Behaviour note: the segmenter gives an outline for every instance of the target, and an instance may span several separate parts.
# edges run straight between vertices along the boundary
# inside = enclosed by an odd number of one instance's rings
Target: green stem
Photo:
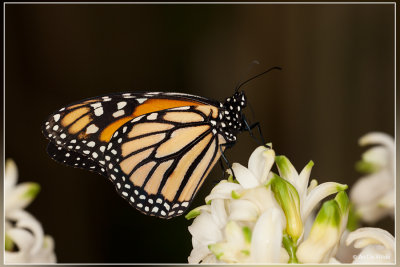
[[[299,262],[296,256],[297,246],[297,245],[288,234],[284,233],[283,236],[283,240],[282,240],[284,248],[285,248],[289,255],[289,259],[288,263],[299,263]]]

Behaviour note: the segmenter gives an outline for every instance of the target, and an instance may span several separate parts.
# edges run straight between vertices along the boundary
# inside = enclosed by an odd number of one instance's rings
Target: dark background
[[[284,71],[274,71],[246,85],[244,89],[255,112],[253,119],[260,121],[266,140],[272,142],[277,154],[285,154],[300,171],[311,158],[315,163],[311,178],[316,178],[319,182],[335,181],[352,185],[361,175],[353,169],[365,148],[358,147],[357,139],[370,131],[381,131],[394,135],[394,5],[383,4],[331,5],[188,5],[85,5],[17,5],[7,4],[5,26],[6,63],[5,82],[5,156],[15,160],[19,168],[21,181],[34,181],[40,183],[42,191],[28,209],[42,222],[45,233],[54,236],[58,262],[186,262],[191,250],[191,237],[187,229],[191,222],[182,217],[166,221],[142,215],[116,194],[111,183],[102,177],[86,171],[63,166],[51,160],[45,150],[47,142],[41,133],[40,126],[50,113],[74,101],[107,93],[138,90],[184,92],[221,100],[233,93],[234,86],[239,82],[273,66],[282,66]],[[239,136],[237,145],[226,153],[231,161],[247,165],[247,159],[258,144],[246,133]],[[190,208],[202,205],[205,197],[221,176],[221,169],[216,166]],[[380,225],[393,233],[393,221],[387,218]],[[248,70],[252,60],[262,63]]]

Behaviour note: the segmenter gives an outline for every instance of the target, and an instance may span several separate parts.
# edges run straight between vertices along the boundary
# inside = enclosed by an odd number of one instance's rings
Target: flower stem
[[[289,259],[288,263],[299,263],[299,262],[296,256],[297,246],[297,245],[287,233],[285,233],[283,234],[283,238],[282,240],[284,248],[285,248],[289,255]]]

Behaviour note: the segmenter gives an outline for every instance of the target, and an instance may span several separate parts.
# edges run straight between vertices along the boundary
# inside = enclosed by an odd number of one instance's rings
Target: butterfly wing
[[[60,146],[55,145],[53,142],[49,142],[47,149],[48,154],[57,162],[73,167],[86,169],[97,173],[102,175],[108,178],[105,168],[101,166],[96,162],[85,156],[84,156],[77,152],[67,150]]]
[[[182,214],[187,208],[206,177],[220,156],[219,146],[226,141],[216,130],[213,120],[217,118],[219,112],[212,105],[198,105],[196,106],[187,106],[158,111],[136,117],[125,124],[114,133],[108,144],[105,152],[106,168],[108,173],[116,187],[117,192],[133,206],[145,214],[165,218],[170,218]]]
[[[151,112],[176,107],[204,104],[215,105],[216,102],[208,99],[192,95],[177,93],[138,92],[134,93],[122,93],[92,98],[77,102],[63,108],[49,116],[48,120],[43,124],[42,131],[52,144],[48,148],[49,155],[58,162],[74,167],[97,171],[101,173],[105,173],[105,168],[104,151],[114,132],[124,124],[136,117]]]

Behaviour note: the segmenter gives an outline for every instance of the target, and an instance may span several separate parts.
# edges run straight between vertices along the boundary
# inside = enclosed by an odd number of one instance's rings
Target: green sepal
[[[13,251],[14,249],[14,243],[12,239],[6,234],[5,235],[5,250],[8,251]]]
[[[232,190],[231,195],[232,198],[234,199],[238,199],[242,196],[234,190]]]
[[[250,228],[246,226],[245,225],[242,229],[244,236],[246,242],[250,244],[251,242],[252,232]]]
[[[40,185],[38,183],[30,182],[29,181],[29,186],[28,188],[21,197],[24,198],[34,199],[40,191]]]
[[[332,227],[338,228],[340,227],[341,215],[341,210],[336,200],[331,200],[324,202],[321,208],[316,217],[313,227],[317,224],[329,226],[334,226]]]
[[[192,219],[196,217],[201,214],[201,210],[197,208],[195,208],[185,215],[185,218],[188,220]]]

